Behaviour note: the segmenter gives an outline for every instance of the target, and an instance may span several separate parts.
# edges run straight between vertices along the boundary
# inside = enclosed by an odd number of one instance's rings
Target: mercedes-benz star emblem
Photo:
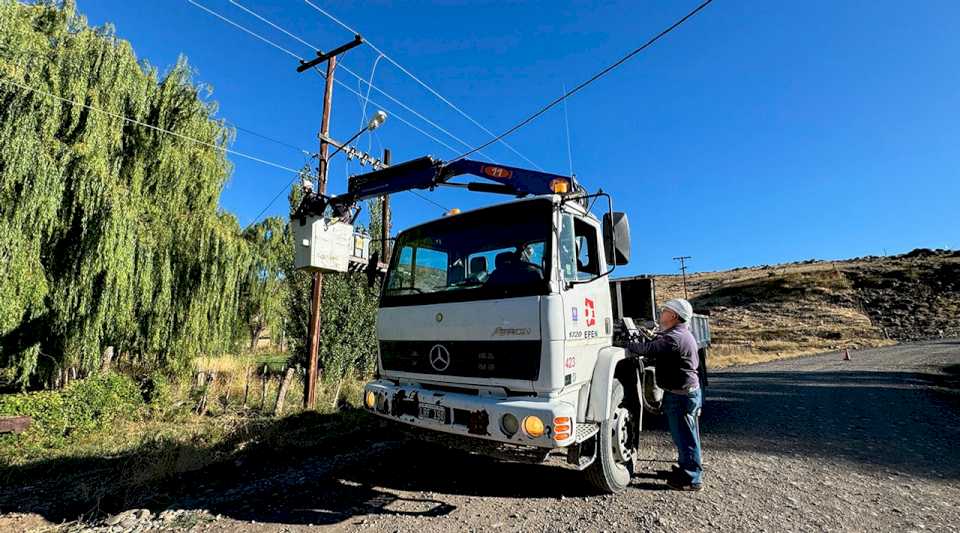
[[[449,351],[446,347],[440,344],[435,344],[430,350],[428,355],[430,364],[436,371],[441,372],[445,371],[450,366],[451,358]]]

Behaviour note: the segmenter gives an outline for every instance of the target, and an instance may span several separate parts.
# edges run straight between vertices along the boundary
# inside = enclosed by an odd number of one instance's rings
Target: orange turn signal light
[[[560,425],[569,424],[570,422],[570,417],[555,417],[554,420],[554,425]]]
[[[570,438],[570,434],[568,433],[559,433],[555,434],[554,439],[557,441],[562,441],[566,440]]]
[[[569,181],[565,179],[561,178],[556,178],[550,181],[550,190],[557,194],[566,194],[569,190]]]
[[[554,429],[556,433],[569,433],[570,431],[570,426],[568,425],[556,425]]]

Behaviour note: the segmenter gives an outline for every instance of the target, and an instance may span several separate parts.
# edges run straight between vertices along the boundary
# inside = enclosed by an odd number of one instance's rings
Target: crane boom
[[[520,197],[528,195],[551,194],[555,180],[565,181],[570,192],[581,190],[572,177],[466,159],[446,163],[428,156],[416,159],[364,174],[351,176],[348,181],[348,190],[346,194],[331,197],[314,193],[307,194],[294,214],[294,218],[311,215],[321,215],[327,206],[332,206],[335,212],[346,213],[358,202],[370,198],[415,189],[431,189],[442,185],[463,187],[473,191],[512,195]],[[465,184],[451,183],[451,179],[461,175],[475,175],[494,183],[474,182]]]

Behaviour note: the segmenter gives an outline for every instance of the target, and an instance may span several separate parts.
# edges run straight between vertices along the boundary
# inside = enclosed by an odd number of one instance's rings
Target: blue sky
[[[832,1],[784,2],[717,0],[697,17],[568,101],[574,172],[589,189],[603,188],[630,217],[634,247],[629,273],[676,272],[672,256],[692,255],[692,270],[714,270],[746,265],[903,252],[916,247],[960,247],[960,120],[960,34],[960,2]],[[502,130],[635,47],[693,8],[697,1],[560,2],[424,1],[334,2],[312,0],[364,34],[371,41],[495,133]],[[295,60],[181,0],[77,0],[92,24],[112,23],[140,57],[165,71],[183,53],[196,70],[196,80],[210,84],[222,117],[243,127],[315,151],[323,85],[319,75],[295,73]],[[391,147],[395,162],[430,154],[444,159],[459,155],[401,123],[398,114],[455,148],[462,146],[373,91],[367,112],[384,107],[394,114],[373,138],[362,137],[360,147],[379,153],[382,147]],[[379,62],[373,83],[473,146],[490,137],[385,61]],[[292,177],[282,171],[232,156],[236,168],[220,202],[246,225]],[[301,0],[236,0],[314,45],[329,49],[353,37]],[[562,106],[507,139],[517,150],[548,171],[569,172]],[[300,167],[306,159],[297,151],[239,131],[233,148],[291,167]],[[223,0],[196,0],[303,56],[313,52]],[[347,138],[361,126],[361,99],[338,86],[335,91],[331,134]],[[394,197],[396,230],[438,216],[442,210],[408,193]],[[465,209],[498,201],[501,197],[443,189],[428,195],[441,205]],[[347,53],[344,64],[362,76],[369,77],[376,53],[364,46]],[[345,191],[347,174],[361,170],[338,156],[330,168],[331,192]],[[504,164],[529,165],[503,146],[483,151]],[[288,210],[283,196],[267,214],[285,216]],[[358,81],[342,71],[337,77],[356,89]]]

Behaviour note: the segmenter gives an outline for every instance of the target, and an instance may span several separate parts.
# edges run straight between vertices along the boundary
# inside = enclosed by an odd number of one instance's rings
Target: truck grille
[[[541,349],[541,341],[537,340],[525,341],[380,341],[380,353],[383,369],[388,370],[417,373],[465,377],[537,380],[539,376]]]

